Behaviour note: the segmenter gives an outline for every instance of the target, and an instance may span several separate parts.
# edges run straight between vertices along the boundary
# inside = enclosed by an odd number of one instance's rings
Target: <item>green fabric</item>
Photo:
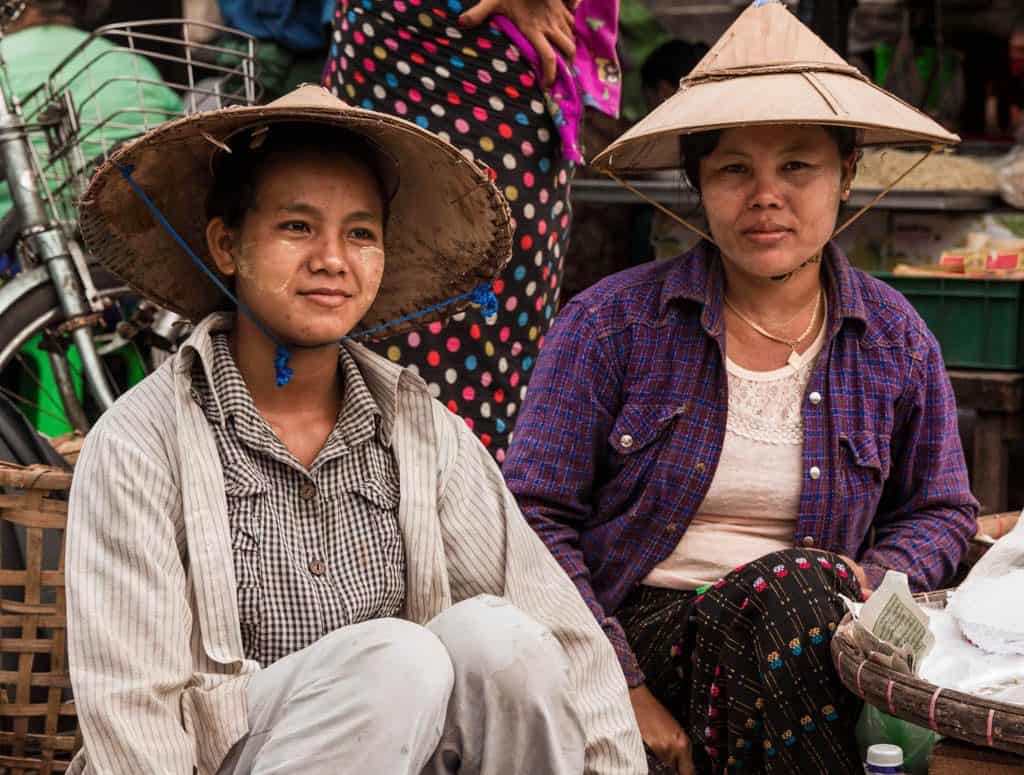
[[[294,52],[272,41],[259,40],[256,49],[256,67],[263,90],[261,102],[265,103],[287,94],[302,83],[321,83],[324,65],[327,54],[326,50],[310,52]],[[217,41],[217,47],[228,50],[218,56],[218,64],[227,67],[236,67],[247,48],[247,44],[235,38],[223,38]]]
[[[941,71],[936,74],[930,87],[925,108],[936,110],[943,94],[955,78],[958,61],[955,53],[947,52],[944,58]],[[895,51],[895,46],[885,43],[878,43],[873,49],[875,57],[875,82],[884,88]],[[934,47],[922,47],[917,50],[914,60],[922,85],[927,85],[937,65],[938,53]],[[908,95],[898,95],[906,99]]]
[[[91,160],[102,152],[105,143],[113,143],[141,133],[146,123],[151,127],[168,119],[168,114],[181,115],[182,101],[173,90],[162,84],[162,78],[156,67],[146,57],[116,50],[115,44],[98,37],[75,54],[72,62],[63,70],[62,81],[84,68],[88,70],[72,80],[69,88],[75,105],[89,126],[109,118],[121,126],[106,126],[81,143],[85,159]],[[90,36],[85,32],[68,26],[37,26],[4,36],[0,45],[9,76],[8,89],[22,101],[48,78],[55,68]],[[6,183],[0,183],[0,216],[12,205]],[[32,139],[39,151],[45,154],[46,140],[37,136]],[[145,112],[121,112],[140,108],[140,89]],[[140,85],[136,79],[152,82]],[[115,76],[127,80],[111,81]]]

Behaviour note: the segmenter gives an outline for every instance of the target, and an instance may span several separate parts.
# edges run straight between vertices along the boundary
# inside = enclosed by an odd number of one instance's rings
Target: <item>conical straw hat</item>
[[[385,270],[376,301],[353,333],[386,325],[377,335],[389,336],[457,313],[471,303],[468,298],[407,321],[400,318],[456,298],[493,279],[511,256],[512,234],[509,206],[484,170],[464,157],[455,147],[412,123],[388,115],[349,106],[318,85],[304,85],[266,106],[223,109],[190,116],[161,126],[121,148],[97,172],[83,198],[79,216],[83,235],[100,263],[150,299],[195,321],[226,305],[227,299],[201,271],[142,201],[123,174],[126,169],[189,246],[213,273],[220,275],[206,248],[204,203],[212,185],[211,156],[237,133],[281,122],[323,123],[365,138],[396,165],[398,178],[385,236]]]
[[[868,80],[797,19],[781,2],[758,2],[746,9],[688,76],[683,78],[676,93],[592,160],[595,167],[621,173],[681,168],[679,135],[751,125],[808,124],[847,126],[860,130],[860,145],[949,145],[960,140],[929,117]]]

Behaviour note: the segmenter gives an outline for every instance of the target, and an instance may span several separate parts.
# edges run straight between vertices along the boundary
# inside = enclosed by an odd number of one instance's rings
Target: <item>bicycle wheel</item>
[[[56,289],[48,283],[31,289],[18,298],[0,318],[0,391],[18,405],[40,432],[48,436],[56,436],[74,429],[83,430],[74,410],[68,411],[51,369],[49,353],[55,347],[59,348],[57,366],[67,368],[67,375],[74,385],[88,424],[97,418],[101,411],[92,402],[88,392],[81,389],[82,377],[75,350],[67,347],[63,337],[53,336],[63,319]],[[93,330],[93,338],[102,354],[110,384],[118,394],[145,376],[150,359],[133,341],[121,340],[117,330],[118,323],[129,319],[137,298],[123,282],[107,272],[93,269],[92,276],[98,295],[107,305],[107,311]]]

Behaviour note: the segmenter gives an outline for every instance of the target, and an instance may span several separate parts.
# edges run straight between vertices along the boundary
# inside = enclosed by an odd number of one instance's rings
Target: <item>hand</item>
[[[677,775],[697,775],[693,761],[690,741],[688,736],[669,712],[645,686],[641,685],[630,690],[630,697],[643,741],[660,760],[675,769]]]
[[[466,27],[477,27],[494,14],[500,14],[509,18],[534,47],[540,59],[543,85],[548,88],[554,83],[557,66],[555,47],[571,62],[575,55],[574,28],[574,15],[564,0],[480,0],[477,4],[459,17],[459,25]]]
[[[846,555],[839,554],[842,559],[853,571],[859,583],[863,593],[864,600],[867,600],[873,591],[869,584],[869,582],[865,572],[861,566]]]

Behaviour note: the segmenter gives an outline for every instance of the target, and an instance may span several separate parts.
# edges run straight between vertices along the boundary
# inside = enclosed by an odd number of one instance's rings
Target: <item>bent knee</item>
[[[480,596],[460,603],[445,611],[428,625],[447,649],[458,679],[487,687],[510,699],[554,695],[569,691],[570,687],[568,658],[563,648],[549,630],[504,599],[491,596]]]
[[[453,686],[454,674],[451,660],[445,647],[436,635],[426,628],[408,621],[392,618],[383,618],[341,628],[323,639],[332,653],[323,661],[336,671],[348,675],[357,670],[375,690],[386,693],[393,689],[399,697],[408,693],[412,696],[429,697],[446,700]]]

